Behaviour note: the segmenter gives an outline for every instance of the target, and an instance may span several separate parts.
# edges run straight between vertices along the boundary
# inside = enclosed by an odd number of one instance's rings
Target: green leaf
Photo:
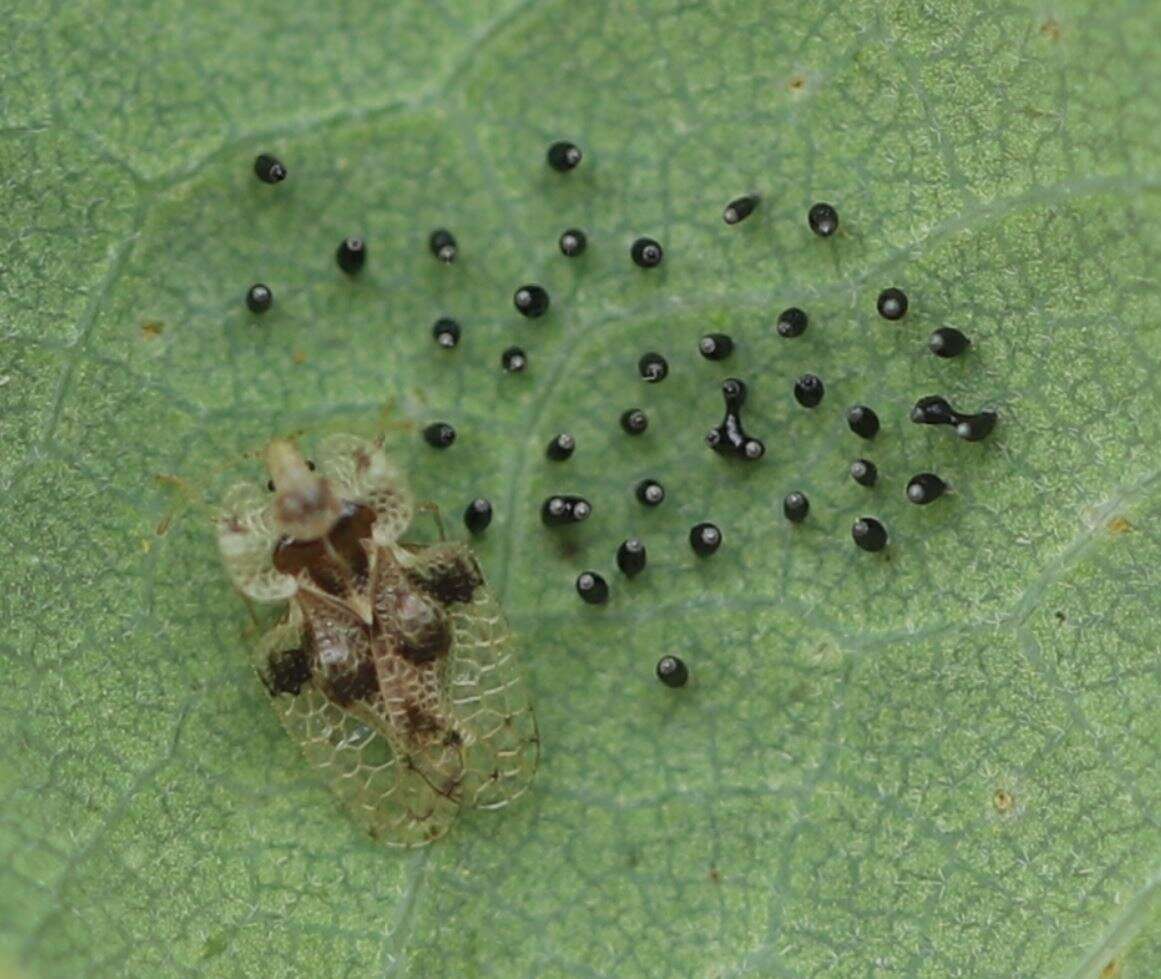
[[[0,137],[0,459],[4,692],[0,708],[0,957],[22,976],[1152,976],[1161,972],[1161,669],[1159,665],[1161,268],[1161,17],[1156,4],[880,3],[477,2],[132,4],[32,2],[5,11]],[[477,549],[510,614],[539,715],[544,751],[532,793],[502,813],[466,813],[446,839],[416,853],[385,850],[358,832],[286,740],[247,661],[255,630],[221,571],[206,513],[232,477],[262,478],[251,452],[273,434],[383,427],[420,496],[439,502],[454,529],[469,498],[489,495],[498,515]],[[769,450],[756,465],[716,458],[701,440],[722,413],[718,382],[734,373],[749,383],[746,423]],[[994,436],[974,445],[906,420],[914,399],[933,392],[1001,414]],[[539,501],[562,489],[590,497],[594,517],[567,535],[540,526]],[[614,550],[630,532],[647,540],[650,568],[630,583],[613,569]],[[956,492],[922,509],[902,498],[907,477],[938,471]],[[865,512],[886,522],[892,543],[878,556],[854,549],[848,529]],[[878,409],[884,431],[868,446],[846,431],[841,410],[861,400]],[[334,246],[352,232],[367,236],[369,264],[354,281],[335,269]],[[941,324],[962,328],[974,347],[956,361],[930,357],[925,337]],[[513,288],[532,280],[552,293],[548,316],[525,322],[511,308]],[[564,177],[543,165],[544,147],[565,135],[585,147],[582,166]],[[828,395],[813,413],[793,403],[791,380],[806,369],[824,377]],[[806,229],[806,208],[822,199],[839,208],[841,233],[823,241]],[[671,691],[652,676],[657,657],[673,651],[690,664],[690,686]],[[583,606],[571,583],[587,567],[610,579],[609,605]],[[889,284],[908,291],[912,311],[893,324],[875,315],[875,295]],[[721,551],[696,560],[685,536],[703,518],[723,527]],[[452,420],[461,437],[445,454],[424,447],[417,430],[432,419]],[[752,189],[764,195],[757,213],[732,229],[720,220],[727,199]],[[638,233],[663,242],[665,263],[645,273],[627,259]],[[732,361],[703,362],[695,340],[713,329],[735,337]],[[425,247],[433,227],[454,229],[462,255],[443,268]],[[250,167],[264,149],[287,161],[287,182],[260,185]],[[634,365],[649,348],[669,356],[669,378],[646,387]],[[791,304],[810,312],[808,332],[783,341],[771,324]],[[429,328],[443,314],[464,323],[459,349],[440,351]],[[859,453],[879,464],[881,485],[866,491],[844,475]],[[795,528],[779,512],[788,489],[809,494],[811,517]],[[275,309],[255,319],[242,301],[252,281],[272,286]],[[565,429],[580,446],[567,464],[545,462],[544,444]],[[631,490],[646,475],[667,486],[665,504],[645,511]],[[586,255],[565,260],[555,242],[567,225],[589,233]],[[631,405],[649,411],[649,433],[630,440],[616,420]],[[528,372],[504,375],[499,353],[512,342],[528,349]]]

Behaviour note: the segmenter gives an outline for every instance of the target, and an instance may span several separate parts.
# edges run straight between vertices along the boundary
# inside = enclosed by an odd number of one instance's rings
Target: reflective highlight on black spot
[[[917,474],[910,479],[906,488],[906,495],[909,502],[919,505],[926,505],[941,497],[947,489],[947,485],[937,474],[927,472]]]
[[[287,650],[273,651],[269,654],[267,662],[267,676],[263,678],[272,697],[283,693],[295,696],[299,694],[302,688],[311,678],[310,658],[306,650],[301,647]]]
[[[635,495],[638,501],[644,505],[651,507],[660,505],[665,499],[665,491],[663,486],[654,479],[642,479],[635,488]]]
[[[514,307],[524,316],[530,318],[539,318],[549,309],[550,299],[547,291],[537,284],[526,284],[516,290],[513,297]]]
[[[551,168],[559,172],[568,172],[575,168],[583,158],[582,150],[576,145],[569,141],[556,141],[549,146],[546,153],[546,161]]]
[[[703,557],[711,555],[717,551],[722,542],[722,535],[720,529],[714,524],[710,522],[702,522],[691,528],[689,539],[690,545],[696,554]]]
[[[794,384],[794,397],[801,406],[808,408],[815,408],[822,402],[825,392],[824,382],[816,375],[809,372],[800,376]]]
[[[249,288],[246,297],[246,305],[251,312],[257,314],[264,313],[270,309],[273,303],[273,295],[269,287],[261,283],[256,283]]]
[[[780,336],[787,338],[794,338],[803,334],[808,326],[808,315],[798,307],[791,307],[786,309],[779,315],[776,325],[776,329]]]
[[[636,408],[624,411],[620,418],[620,425],[625,432],[630,435],[639,435],[645,432],[648,426],[648,418],[643,410]]]
[[[664,254],[661,246],[656,240],[646,237],[640,237],[633,242],[630,253],[632,260],[637,266],[647,269],[655,267],[661,263]]]
[[[645,545],[640,539],[635,537],[627,539],[621,543],[616,554],[616,562],[620,571],[628,577],[633,577],[643,571],[646,566],[647,558]]]
[[[876,484],[878,476],[877,466],[872,461],[865,459],[856,459],[850,466],[850,475],[855,482],[865,487],[872,487]]]
[[[920,398],[910,412],[910,419],[917,424],[946,425],[952,426],[957,435],[967,441],[977,441],[986,437],[993,429],[998,419],[996,411],[984,410],[974,414],[964,413],[957,410],[943,396],[933,395]]]
[[[541,508],[541,519],[545,525],[551,527],[562,526],[581,522],[588,518],[592,511],[591,504],[585,498],[574,495],[556,494],[545,499]]]
[[[688,682],[689,674],[687,666],[679,657],[668,655],[660,658],[656,666],[656,674],[659,680],[668,687],[675,688],[683,687]]]
[[[865,439],[873,439],[880,429],[880,423],[877,415],[870,407],[863,405],[855,405],[848,409],[846,417],[849,428],[854,433]]]
[[[578,594],[587,604],[603,604],[608,600],[609,594],[608,584],[602,576],[592,571],[585,571],[577,576],[575,586]]]
[[[341,242],[336,251],[336,260],[340,269],[347,274],[352,275],[360,271],[366,260],[366,246],[362,238],[352,236],[346,238]]]
[[[553,437],[549,442],[546,448],[546,457],[553,461],[564,461],[571,457],[575,449],[575,439],[571,434],[562,433]]]
[[[429,249],[438,260],[446,264],[453,263],[458,253],[458,248],[456,240],[452,233],[446,229],[437,229],[430,234],[429,241]]]
[[[882,290],[877,299],[877,308],[879,313],[883,318],[894,321],[900,319],[908,312],[908,298],[902,290],[893,287]]]
[[[828,237],[836,233],[839,223],[839,217],[834,207],[827,203],[820,202],[812,205],[808,213],[808,225],[813,232],[822,237]]]
[[[726,359],[733,352],[734,344],[731,337],[722,333],[705,334],[700,340],[698,346],[699,353],[708,360],[719,361]]]
[[[740,414],[747,396],[747,389],[744,382],[736,378],[727,378],[722,385],[722,391],[725,404],[725,415],[721,423],[706,434],[706,443],[719,454],[754,462],[765,454],[765,447],[761,440],[752,437],[745,432]]]
[[[951,327],[943,327],[933,331],[929,338],[928,345],[931,352],[937,356],[944,358],[954,358],[967,350],[971,342],[969,338],[958,329]]]
[[[449,318],[440,318],[433,324],[432,335],[438,345],[445,349],[451,349],[458,345],[461,335],[461,327],[456,321]]]
[[[286,178],[288,174],[286,167],[279,159],[269,153],[261,153],[254,161],[254,172],[260,181],[270,184],[277,184]]]
[[[434,422],[424,428],[423,435],[425,442],[434,448],[444,449],[453,444],[456,438],[456,432],[452,425],[445,422]]]
[[[518,373],[524,371],[527,366],[527,356],[524,350],[517,346],[511,346],[503,351],[501,358],[501,364],[503,369],[510,373]]]
[[[872,552],[880,551],[886,546],[888,539],[887,531],[881,522],[872,517],[862,517],[852,525],[852,537],[856,545],[862,550]]]
[[[759,194],[749,194],[734,199],[727,204],[723,212],[723,220],[728,225],[738,224],[754,212],[760,201]]]
[[[656,383],[664,379],[668,373],[668,365],[665,357],[656,352],[648,352],[641,356],[638,362],[638,372],[643,379],[650,383]]]
[[[807,496],[800,491],[792,491],[785,496],[783,502],[783,512],[786,519],[794,523],[802,523],[808,515],[810,506]]]
[[[587,237],[582,230],[573,228],[565,231],[561,234],[559,241],[560,251],[567,257],[577,257],[583,253],[587,245]]]
[[[493,506],[487,498],[477,498],[468,505],[463,514],[463,520],[466,527],[472,534],[482,534],[489,526],[493,517]]]

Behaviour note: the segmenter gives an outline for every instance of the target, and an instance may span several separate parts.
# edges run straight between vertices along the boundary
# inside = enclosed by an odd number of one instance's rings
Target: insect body
[[[412,517],[412,504],[403,483],[378,444],[349,436],[334,436],[322,443],[316,468],[288,441],[276,440],[267,448],[268,490],[242,484],[229,492],[218,519],[218,544],[231,579],[245,596],[260,602],[289,602],[284,618],[259,643],[255,664],[284,726],[355,816],[376,837],[391,845],[418,846],[442,836],[462,807],[500,808],[525,791],[537,766],[539,743],[533,711],[518,673],[504,616],[468,546],[459,543],[409,544],[400,540]]]

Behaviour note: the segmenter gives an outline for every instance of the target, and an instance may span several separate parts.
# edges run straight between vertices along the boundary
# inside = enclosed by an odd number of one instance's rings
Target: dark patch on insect
[[[464,559],[435,569],[424,576],[420,576],[414,569],[408,572],[410,580],[442,604],[467,603],[471,601],[476,589],[483,584],[483,575],[474,559]]]
[[[379,694],[377,672],[371,658],[361,658],[352,669],[340,672],[332,670],[327,672],[324,679],[319,681],[328,697],[340,706],[346,707],[357,701],[373,701]]]
[[[404,713],[408,730],[412,735],[429,734],[434,733],[440,730],[440,724],[437,718],[414,702],[410,702],[404,705]]]
[[[267,662],[267,675],[261,677],[271,697],[284,693],[296,696],[300,693],[303,686],[310,681],[312,674],[309,655],[306,649],[298,647],[292,649],[273,651],[269,654]]]
[[[722,391],[725,402],[725,415],[722,422],[706,434],[706,443],[717,453],[750,461],[756,460],[764,456],[765,448],[761,441],[748,435],[744,429],[740,414],[747,395],[746,384],[737,378],[730,378],[723,382]]]
[[[325,538],[303,541],[285,537],[276,544],[273,555],[273,564],[278,571],[294,576],[304,569],[320,589],[331,595],[343,595],[346,590],[348,577],[353,577],[356,583],[365,582],[368,574],[368,555],[362,542],[370,538],[376,515],[374,510],[364,505],[348,501],[343,504],[341,515]]]

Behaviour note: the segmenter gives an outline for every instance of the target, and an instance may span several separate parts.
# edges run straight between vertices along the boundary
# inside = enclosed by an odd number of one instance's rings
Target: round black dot
[[[864,517],[854,522],[851,533],[854,541],[858,547],[866,551],[873,552],[880,551],[886,546],[888,538],[886,529],[881,522],[872,517]]]
[[[877,308],[880,315],[884,318],[892,321],[901,319],[908,311],[908,298],[902,290],[893,287],[882,290],[877,299]]]
[[[723,212],[723,220],[728,225],[733,225],[742,221],[752,213],[758,205],[760,199],[757,194],[750,194],[734,199],[727,204]]]
[[[812,205],[808,213],[808,223],[811,230],[816,234],[822,237],[828,237],[834,234],[838,227],[839,221],[838,214],[834,207],[827,203],[820,202]]]
[[[483,533],[491,523],[493,515],[493,508],[491,502],[485,498],[477,498],[470,503],[464,511],[463,518],[466,527],[473,534]]]
[[[880,426],[879,420],[875,412],[870,408],[864,405],[857,405],[848,409],[846,416],[848,425],[852,432],[865,439],[873,439],[879,430]]]
[[[936,329],[929,337],[928,345],[931,352],[937,356],[944,358],[953,358],[964,352],[970,345],[970,339],[958,329],[950,327]]]
[[[264,313],[270,309],[273,303],[273,294],[269,287],[261,283],[256,283],[249,288],[246,297],[246,304],[249,310],[256,314]]]
[[[850,466],[850,475],[855,482],[865,487],[872,487],[876,484],[878,476],[877,467],[872,461],[865,459],[856,459]]]
[[[352,275],[360,271],[366,260],[366,246],[362,238],[352,236],[346,238],[341,242],[336,251],[336,261],[342,271]]]
[[[456,438],[456,431],[451,425],[445,422],[434,422],[423,429],[423,436],[427,444],[435,448],[444,449],[453,444]]]
[[[264,153],[257,156],[254,165],[254,172],[260,181],[270,184],[278,183],[287,178],[287,169],[281,161],[271,154]]]
[[[639,482],[635,489],[635,495],[639,502],[646,506],[655,507],[663,502],[666,494],[663,486],[654,479],[644,479]]]
[[[654,352],[648,352],[641,356],[638,362],[638,370],[641,377],[649,383],[656,383],[664,379],[668,372],[668,365],[666,360],[661,354]]]
[[[817,407],[821,402],[825,393],[825,388],[822,380],[816,375],[807,372],[797,379],[794,386],[794,397],[801,406],[808,408]]]
[[[568,229],[561,234],[559,241],[559,248],[566,257],[575,257],[581,255],[585,250],[587,243],[587,238],[584,232],[578,229]]]
[[[510,373],[518,373],[524,371],[527,366],[527,357],[525,352],[521,347],[513,346],[504,350],[501,356],[501,363],[504,370]]]
[[[628,435],[639,435],[645,432],[648,426],[648,418],[643,410],[635,408],[629,409],[622,413],[620,420],[621,427]]]
[[[796,307],[791,307],[782,311],[777,320],[776,329],[780,336],[787,338],[798,337],[804,333],[808,325],[808,317],[804,311]]]
[[[631,247],[631,258],[637,266],[648,269],[659,265],[663,257],[663,250],[660,244],[652,238],[642,237],[634,241]]]
[[[697,555],[704,557],[711,555],[718,550],[722,541],[722,535],[720,530],[715,524],[708,522],[696,524],[691,530],[689,536],[690,545]]]
[[[461,337],[461,327],[457,322],[449,318],[440,318],[433,324],[432,334],[437,344],[444,349],[450,349],[456,347]]]
[[[452,263],[457,256],[458,248],[455,237],[447,229],[437,229],[430,234],[429,241],[429,249],[438,260],[446,264]]]
[[[708,360],[717,361],[727,358],[733,352],[734,346],[731,336],[721,333],[705,334],[699,341],[698,348],[700,354]]]
[[[656,674],[659,680],[667,686],[674,688],[682,687],[688,682],[689,674],[687,666],[679,657],[668,655],[660,658],[656,666]]]
[[[571,434],[562,433],[553,437],[549,442],[546,448],[546,458],[555,461],[564,461],[571,457],[575,449],[575,439]]]
[[[632,577],[643,571],[646,565],[646,551],[644,543],[638,538],[627,538],[619,547],[616,556],[616,563],[621,572],[628,577]]]
[[[575,586],[578,594],[587,604],[603,604],[608,601],[609,593],[608,585],[604,578],[595,572],[585,571],[577,576]]]
[[[559,172],[568,172],[575,168],[582,160],[583,154],[580,148],[570,141],[557,141],[550,145],[546,153],[546,161],[551,168]]]
[[[947,489],[947,485],[937,474],[927,472],[917,474],[910,479],[906,488],[906,496],[909,502],[920,505],[926,505],[941,497]]]
[[[539,318],[549,309],[550,301],[547,291],[537,284],[528,284],[520,287],[514,292],[513,301],[516,309],[524,316],[530,318]]]
[[[799,491],[792,491],[785,496],[783,502],[783,512],[786,519],[794,523],[800,523],[805,520],[809,512],[809,501],[805,494]]]

